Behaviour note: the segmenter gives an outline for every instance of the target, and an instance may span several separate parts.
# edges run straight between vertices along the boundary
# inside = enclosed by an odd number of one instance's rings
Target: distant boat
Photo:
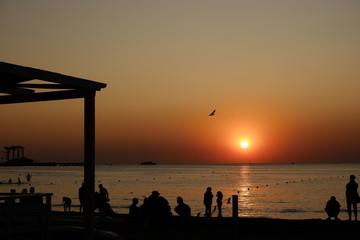
[[[141,162],[141,165],[157,165],[157,163],[150,161],[146,161],[148,162]]]

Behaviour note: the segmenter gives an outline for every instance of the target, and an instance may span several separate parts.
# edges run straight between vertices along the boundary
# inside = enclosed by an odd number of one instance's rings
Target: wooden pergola
[[[84,177],[85,191],[84,214],[84,222],[86,239],[94,239],[94,201],[95,179],[95,98],[96,92],[106,87],[106,84],[43,70],[8,63],[4,62],[0,62],[0,104],[24,103],[57,100],[84,98]]]

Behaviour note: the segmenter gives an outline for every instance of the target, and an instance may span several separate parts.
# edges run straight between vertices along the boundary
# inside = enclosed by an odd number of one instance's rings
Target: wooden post
[[[95,91],[91,91],[84,99],[84,189],[84,200],[84,222],[85,232],[84,239],[89,240],[94,240],[94,206],[95,174]]]
[[[232,214],[233,218],[237,218],[238,216],[238,195],[232,195]]]
[[[52,239],[51,226],[51,195],[46,195],[46,225],[45,238],[46,240],[50,240]],[[41,199],[42,201],[44,200],[42,199]]]
[[[15,200],[11,198],[5,200],[5,237],[6,240],[12,240],[12,234],[13,230],[12,227],[12,223],[14,216],[13,208],[15,203]]]
[[[238,195],[232,195],[232,239],[234,240],[238,240],[239,238],[239,231],[238,214]]]

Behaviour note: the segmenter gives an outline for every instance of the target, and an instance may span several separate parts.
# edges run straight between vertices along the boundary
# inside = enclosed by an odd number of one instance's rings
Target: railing
[[[5,193],[0,193],[0,239],[11,240],[17,235],[20,236],[24,236],[24,234],[39,234],[39,239],[51,240],[51,220],[50,216],[51,212],[51,199],[52,193],[39,193],[27,194]]]

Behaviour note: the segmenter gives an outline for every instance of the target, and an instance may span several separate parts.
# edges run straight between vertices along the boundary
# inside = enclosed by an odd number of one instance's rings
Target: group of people
[[[33,196],[35,197],[20,199],[20,203],[25,204],[42,204],[42,197],[40,196]],[[23,194],[33,194],[35,193],[35,189],[33,186],[29,188],[29,192],[27,188],[23,188],[21,192]],[[13,193],[15,193],[15,190],[12,190]]]
[[[172,215],[170,206],[167,200],[163,197],[162,197],[158,191],[153,191],[149,197],[144,197],[144,202],[139,208],[137,205],[139,202],[138,198],[133,198],[132,203],[129,209],[129,215],[133,217],[142,217],[148,219],[154,219],[165,218]],[[221,191],[218,191],[216,195],[216,202],[217,204],[212,212],[213,195],[211,186],[210,188],[209,186],[204,194],[203,202],[205,207],[205,216],[210,217],[215,210],[218,209],[218,216],[222,217],[222,203],[223,195]],[[191,215],[191,209],[184,201],[182,197],[177,197],[177,205],[174,210],[181,218],[185,222]]]
[[[112,210],[112,209],[109,203],[110,199],[109,198],[109,194],[106,188],[105,189],[101,183],[97,186],[99,187],[99,191],[94,193],[94,197],[95,201],[94,206],[94,210],[98,209],[100,213],[101,212],[102,212],[107,215],[112,215],[116,213]],[[80,188],[79,188],[78,192],[78,196],[80,203],[80,211],[81,213],[84,205],[85,194],[84,182]],[[64,212],[65,210],[65,204],[64,206]],[[70,204],[71,206],[71,201]]]
[[[166,219],[166,217],[172,216],[171,209],[168,201],[163,197],[162,197],[158,191],[153,191],[149,197],[145,197],[141,206],[138,206],[139,200],[138,198],[133,198],[132,203],[129,208],[129,215],[134,218],[159,219]],[[352,211],[354,214],[354,220],[357,221],[357,205],[360,201],[358,190],[358,185],[355,181],[356,175],[350,175],[350,180],[346,187],[346,200],[348,216],[350,222],[352,219]],[[212,188],[209,186],[204,194],[203,203],[205,207],[205,216],[209,217],[218,209],[218,216],[221,217],[222,213],[223,195],[221,191],[216,192],[216,205],[212,211],[213,197]],[[106,188],[104,188],[102,184],[98,184],[99,191],[95,193],[95,208],[107,215],[115,214],[111,208],[109,202],[109,194]],[[328,216],[328,221],[332,218],[339,220],[338,216],[340,212],[340,205],[335,196],[331,196],[330,200],[326,204],[325,210]],[[191,209],[184,201],[182,197],[177,197],[177,206],[173,209],[179,216],[185,219],[191,216]],[[79,189],[78,195],[80,202],[80,212],[82,212],[84,200],[84,183]],[[71,198],[63,197],[64,211],[70,211],[71,203]]]
[[[212,214],[212,210],[211,212],[213,199],[212,188],[210,187],[209,186],[204,194],[203,204],[205,205],[205,216],[206,216],[210,217]],[[216,200],[217,205],[214,208],[213,212],[216,211],[216,207],[218,210],[218,216],[221,217],[222,215],[222,203],[223,195],[221,191],[218,191],[216,195],[217,199]]]
[[[25,174],[25,177],[27,181],[28,182],[30,183],[32,176],[30,173],[26,173],[28,174]],[[20,184],[22,183],[20,177],[18,177],[17,180],[18,181],[15,183]],[[12,184],[13,182],[12,178],[9,178],[8,180],[8,184]]]
[[[142,206],[136,206],[139,202],[138,198],[133,198],[132,203],[129,209],[129,216],[134,219],[143,219],[147,221],[152,222],[163,220],[167,220],[167,219],[172,216],[171,209],[168,201],[164,197],[160,196],[159,192],[154,190],[149,197],[145,197]],[[174,210],[180,217],[183,222],[187,221],[191,215],[191,209],[188,205],[184,203],[183,197],[177,197],[177,205]]]
[[[346,200],[348,217],[348,221],[352,221],[352,210],[354,213],[354,220],[357,221],[357,205],[360,201],[360,199],[358,191],[358,185],[355,181],[356,176],[354,175],[350,175],[350,181],[347,183],[346,188]],[[340,205],[335,196],[331,196],[330,200],[327,203],[325,209],[328,216],[327,220],[331,220],[332,216],[335,220],[339,220],[338,216],[340,212]]]

